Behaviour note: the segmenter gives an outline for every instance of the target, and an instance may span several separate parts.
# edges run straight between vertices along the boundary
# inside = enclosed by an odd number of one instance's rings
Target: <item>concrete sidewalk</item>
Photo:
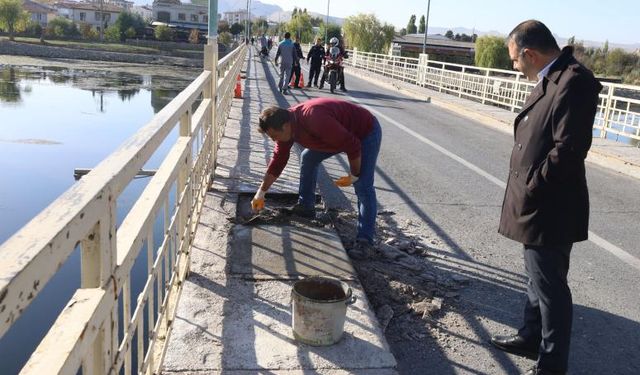
[[[369,71],[347,67],[346,72],[356,77],[385,88],[432,104],[451,111],[498,130],[513,135],[513,122],[517,114],[504,109],[484,104],[467,99],[425,88],[409,83],[394,79]],[[586,160],[592,163],[635,178],[640,179],[640,147],[600,138],[593,138],[592,146]]]
[[[273,143],[256,131],[257,114],[266,107],[277,104],[284,106],[282,95],[274,96],[277,78],[270,63],[262,62],[253,49],[244,66],[247,77],[243,92],[244,99],[234,100],[220,148],[213,187],[207,195],[192,248],[190,275],[184,285],[162,369],[162,374],[307,374],[395,374],[396,362],[339,238],[327,221],[285,220],[270,224],[240,225],[249,213],[249,203],[259,184],[270,159]],[[358,300],[348,308],[344,337],[339,343],[328,347],[315,347],[297,343],[291,332],[290,294],[292,283],[308,275],[329,275],[348,282]],[[292,153],[288,166],[267,196],[267,209],[296,201],[298,183],[298,156]]]

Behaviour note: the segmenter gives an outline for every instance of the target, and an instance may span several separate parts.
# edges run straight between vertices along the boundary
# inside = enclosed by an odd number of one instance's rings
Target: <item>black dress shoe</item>
[[[523,374],[526,375],[566,375],[566,372],[554,372],[538,368],[537,366],[534,366],[525,373]]]
[[[538,359],[539,342],[528,341],[516,334],[517,335],[498,336],[500,335],[493,336],[490,341],[492,345],[501,350],[510,353],[534,359]]]

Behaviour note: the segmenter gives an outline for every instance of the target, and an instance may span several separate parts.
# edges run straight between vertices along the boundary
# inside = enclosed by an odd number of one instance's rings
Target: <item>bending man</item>
[[[261,185],[252,202],[252,207],[256,212],[264,208],[264,196],[268,189],[279,176],[287,164],[292,146],[295,142],[304,147],[300,157],[299,201],[292,209],[294,214],[305,217],[315,217],[315,191],[319,166],[322,161],[339,153],[346,153],[349,161],[350,173],[336,181],[336,185],[343,187],[353,185],[358,199],[358,216],[356,244],[349,254],[354,258],[365,257],[374,241],[377,203],[374,185],[374,173],[381,142],[381,130],[378,120],[366,109],[342,100],[323,98],[309,100],[288,109],[273,107],[265,109],[261,114],[259,120],[259,131],[267,135],[276,143],[273,155]]]

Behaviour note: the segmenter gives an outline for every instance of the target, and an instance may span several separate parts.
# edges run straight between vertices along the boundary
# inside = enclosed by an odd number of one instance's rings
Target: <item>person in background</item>
[[[311,87],[313,81],[314,87],[318,87],[318,80],[323,62],[324,61],[325,51],[324,47],[322,45],[322,38],[317,38],[316,43],[309,51],[307,57],[307,62],[311,61],[309,73],[309,79],[306,87]]]
[[[348,251],[351,258],[360,259],[372,255],[377,211],[377,202],[374,184],[374,174],[382,137],[381,128],[377,119],[366,109],[346,101],[330,98],[316,98],[287,109],[276,107],[266,108],[259,116],[259,131],[268,136],[276,143],[272,157],[262,182],[251,203],[253,211],[261,211],[264,207],[265,195],[269,188],[277,179],[287,164],[292,146],[295,142],[304,148],[300,155],[299,201],[291,210],[294,215],[310,218],[315,217],[315,192],[319,166],[323,160],[340,153],[346,153],[349,165],[349,174],[338,179],[335,183],[341,187],[353,186],[358,199],[358,212],[357,233],[354,246]]]
[[[523,73],[526,78],[537,83],[514,122],[514,144],[498,233],[523,244],[524,265],[528,280],[523,324],[516,334],[492,336],[491,343],[500,350],[537,359],[537,363],[525,375],[558,375],[567,374],[573,309],[572,298],[567,279],[573,243],[586,240],[588,236],[589,198],[585,173],[585,160],[592,141],[592,128],[602,87],[593,74],[573,57],[573,49],[569,46],[560,50],[550,30],[541,21],[529,20],[521,23],[512,30],[508,38],[508,49],[514,68]]]
[[[286,32],[284,36],[285,39],[279,44],[274,61],[276,66],[278,66],[278,59],[281,58],[280,67],[280,78],[278,83],[278,87],[281,93],[286,95],[288,93],[290,77],[292,70],[294,59],[297,59],[295,48],[290,38],[291,36],[289,32]]]
[[[295,49],[295,53],[293,62],[292,71],[292,77],[295,77],[294,88],[301,88],[299,85],[301,74],[300,59],[304,59],[298,36],[296,36],[293,44]]]

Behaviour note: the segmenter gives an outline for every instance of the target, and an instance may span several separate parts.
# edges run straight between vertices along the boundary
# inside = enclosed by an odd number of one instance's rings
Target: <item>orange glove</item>
[[[265,206],[265,192],[260,189],[256,192],[256,193],[254,197],[251,202],[252,210],[255,212],[260,212]]]
[[[357,181],[358,181],[359,177],[351,174],[348,176],[344,176],[335,181],[335,184],[340,187],[346,187],[351,185]]]

